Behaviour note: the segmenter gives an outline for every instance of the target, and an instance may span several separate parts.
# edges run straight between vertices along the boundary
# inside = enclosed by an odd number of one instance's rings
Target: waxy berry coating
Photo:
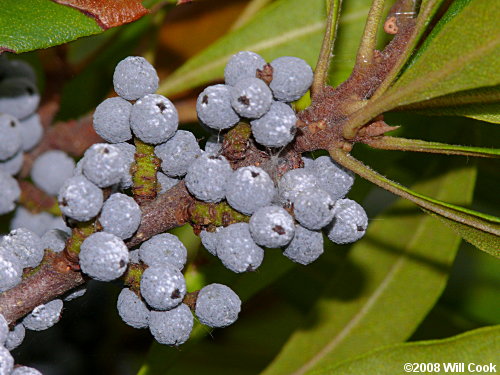
[[[217,85],[207,87],[198,97],[196,107],[197,114],[200,121],[207,126],[215,130],[227,129],[235,125],[240,119],[239,115],[234,110],[231,105],[231,89],[228,85],[219,84]]]
[[[273,100],[271,92],[268,86],[261,80],[257,78],[248,78],[237,82],[231,90],[231,104],[234,109],[240,116],[253,119],[263,116],[270,108]]]
[[[232,55],[225,67],[224,74],[225,81],[227,85],[235,85],[239,81],[246,78],[255,78],[258,70],[262,70],[266,64],[266,62],[259,54],[249,51],[241,51],[233,55]]]
[[[269,175],[261,168],[253,166],[249,166],[239,168],[232,174],[228,180],[226,194],[227,202],[235,209],[247,215],[251,214],[261,207],[269,205],[276,194],[276,190],[273,182]]]
[[[173,346],[177,346],[183,344],[188,340],[194,324],[193,316],[188,306],[184,304],[180,304],[179,306],[167,311],[152,311],[151,313],[149,327],[154,338],[161,344]]]
[[[195,313],[202,324],[216,328],[227,327],[235,322],[241,309],[241,300],[235,292],[225,285],[214,283],[202,288],[199,292],[196,304]]]
[[[267,206],[259,209],[254,213],[250,219],[249,226],[250,232],[252,237],[256,243],[262,246],[273,248],[281,247],[287,245],[293,238],[295,231],[295,225],[292,217],[284,208],[277,206]]]
[[[345,244],[355,242],[365,235],[368,224],[368,218],[364,209],[355,201],[348,199],[341,199],[336,202],[334,209],[334,218],[330,224],[325,228],[328,238],[333,242],[339,244]]]
[[[81,250],[79,256],[79,260],[82,271],[94,279],[101,281],[110,281],[122,276],[127,267],[129,260],[129,252],[127,247],[123,241],[118,237],[112,234],[104,232],[98,232],[91,235],[84,240],[81,246]]]
[[[218,234],[217,255],[224,265],[227,268],[234,272],[239,273],[253,271],[257,269],[262,263],[264,256],[264,250],[257,245],[250,234],[248,223],[236,223],[228,226],[221,230]]]
[[[184,277],[177,267],[167,264],[149,266],[143,273],[140,283],[140,290],[142,296],[149,306],[157,310],[169,310],[179,305],[182,301],[186,293],[186,285]]]
[[[152,94],[158,89],[159,79],[155,69],[147,60],[139,56],[129,56],[117,64],[113,76],[113,82],[116,93],[121,97],[128,100],[135,100],[147,94]]]

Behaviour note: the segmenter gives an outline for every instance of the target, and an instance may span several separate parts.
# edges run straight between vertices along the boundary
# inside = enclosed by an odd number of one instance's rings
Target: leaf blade
[[[443,226],[436,227],[434,217],[423,217],[418,214],[398,215],[411,209],[411,203],[399,199],[393,209],[371,224],[364,239],[353,246],[348,256],[346,267],[325,289],[323,298],[318,302],[304,326],[295,332],[280,354],[262,375],[274,375],[289,374],[298,375],[307,374],[319,366],[335,364],[339,358],[348,358],[372,349],[380,345],[403,341],[408,338],[421,320],[433,306],[446,282],[448,268],[453,260],[459,241],[457,236]],[[443,177],[421,183],[416,187],[427,193],[458,201],[471,201],[474,184],[475,168],[469,167],[464,169],[451,171]],[[365,274],[365,287],[358,296],[347,298],[359,283],[359,274]],[[420,302],[409,306],[407,302],[408,294]],[[398,236],[391,235],[397,223]],[[463,182],[462,189],[455,187],[458,181]],[[342,296],[334,300],[331,296]],[[386,318],[391,311],[391,319]],[[429,243],[436,246],[429,248]]]
[[[341,375],[359,374],[376,372],[381,375],[390,375],[402,372],[404,363],[439,363],[439,373],[454,371],[445,371],[444,364],[465,363],[465,371],[468,363],[485,364],[498,362],[498,352],[500,348],[500,342],[498,338],[500,334],[500,326],[493,326],[476,329],[447,339],[416,342],[396,345],[380,349],[358,358],[330,368],[324,368],[312,374],[316,375],[330,373]],[[462,372],[459,367],[455,371]]]

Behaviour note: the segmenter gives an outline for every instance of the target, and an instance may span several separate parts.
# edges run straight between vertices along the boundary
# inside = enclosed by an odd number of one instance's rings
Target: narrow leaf
[[[493,123],[500,123],[500,86],[493,86],[491,87],[484,87],[477,89],[463,91],[446,95],[428,100],[399,107],[394,110],[398,111],[409,111],[432,116],[462,116]]]
[[[404,373],[411,369],[416,369],[412,372],[429,373],[472,373],[477,372],[476,365],[498,365],[498,354],[500,350],[500,326],[479,328],[447,339],[416,342],[396,345],[375,351],[356,359],[345,362],[340,365],[322,369],[312,374],[317,375],[323,374],[348,375],[353,375],[375,373],[379,375],[390,375]],[[426,366],[422,371],[418,368],[419,364]],[[404,367],[405,363],[409,364],[408,370]]]
[[[393,193],[411,201],[422,208],[442,217],[445,219],[468,226],[476,234],[473,236],[469,235],[463,238],[469,241],[471,238],[475,238],[474,245],[496,257],[500,257],[500,218],[478,212],[455,205],[447,203],[439,199],[432,198],[407,188],[379,174],[351,156],[340,150],[336,149],[329,151],[332,158],[345,167],[353,171],[362,177],[383,188]]]
[[[437,142],[431,142],[420,140],[402,138],[386,136],[379,137],[368,139],[365,143],[374,148],[389,150],[395,150],[419,152],[435,153],[451,155],[457,155],[478,157],[499,158],[500,156],[500,149],[455,145],[446,144]]]
[[[447,275],[460,241],[455,234],[444,226],[436,226],[436,220],[413,209],[410,202],[399,199],[391,209],[371,222],[365,238],[354,245],[348,255],[344,267],[325,287],[322,297],[313,308],[308,319],[292,336],[279,355],[263,374],[268,375],[292,374],[296,375],[307,374],[313,370],[374,349],[380,346],[400,342],[406,340],[434,305],[446,283]],[[425,180],[414,187],[419,190],[449,200],[465,203],[470,202],[474,187],[475,167],[468,167],[460,170],[452,170],[437,178]]]

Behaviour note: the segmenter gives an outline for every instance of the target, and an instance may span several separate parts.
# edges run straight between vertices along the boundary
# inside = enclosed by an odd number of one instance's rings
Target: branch
[[[358,48],[356,60],[356,67],[361,70],[365,70],[373,64],[374,60],[374,53],[376,46],[377,36],[377,32],[384,7],[385,0],[373,0],[368,16],[359,48]]]
[[[84,283],[85,281],[81,272],[72,270],[72,265],[67,259],[63,253],[55,253],[47,251],[41,265],[37,267],[36,271],[26,278],[17,286],[5,292],[0,294],[0,312],[5,318],[10,325],[30,312],[37,306],[52,300],[62,295],[68,291]]]

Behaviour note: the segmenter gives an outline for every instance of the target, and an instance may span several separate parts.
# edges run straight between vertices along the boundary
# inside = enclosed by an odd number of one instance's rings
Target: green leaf
[[[460,234],[461,237],[475,246],[480,249],[500,259],[500,238],[498,234],[494,234],[483,231],[480,231],[465,224],[460,223],[459,221],[451,220],[443,216],[434,213],[428,210],[423,210],[435,216],[445,224],[451,228],[456,232]]]
[[[410,111],[425,115],[440,116],[462,116],[493,123],[500,123],[500,86],[494,86],[492,87],[483,87],[478,89],[468,90],[450,94],[425,101],[419,102],[396,108],[397,111],[402,110]]]
[[[325,0],[311,0],[306,3],[302,0],[280,0],[269,5],[242,27],[226,35],[209,47],[189,60],[161,84],[159,91],[162,95],[169,95],[201,85],[222,78],[225,64],[231,55],[239,51],[250,50],[260,54],[268,61],[287,55],[300,57],[307,61],[311,66],[315,66],[322,42],[326,17]],[[346,7],[342,10],[339,28],[339,37],[336,43],[339,53],[335,52],[333,80],[339,75],[343,78],[348,77],[355,58],[356,46],[353,42],[362,31],[365,17],[369,9],[370,0],[354,0],[345,2]]]
[[[322,374],[349,375],[368,374],[387,375],[402,374],[409,371],[404,370],[405,363],[409,363],[414,369],[418,369],[417,364],[430,366],[415,372],[440,374],[449,373],[471,373],[478,372],[475,365],[498,365],[498,354],[500,350],[500,326],[493,326],[478,329],[446,339],[425,341],[396,345],[375,351],[356,359],[345,362],[340,365],[322,369],[312,374],[318,375]],[[453,372],[451,367],[444,367],[463,363],[464,370],[457,366]],[[469,368],[469,364],[474,366]]]
[[[326,286],[323,296],[313,308],[309,318],[292,336],[279,355],[263,374],[268,375],[290,374],[297,375],[305,374],[319,366],[331,365],[345,359],[368,351],[383,345],[404,341],[408,338],[435,303],[445,285],[449,269],[460,241],[458,237],[444,226],[439,226],[433,217],[425,216],[408,201],[400,199],[387,212],[371,222],[365,238],[353,246],[342,271]],[[462,169],[454,169],[438,177],[430,178],[414,186],[418,190],[443,199],[464,203],[470,202],[474,188],[475,168],[470,166]]]
[[[103,32],[94,19],[90,18],[79,11],[70,7],[57,4],[50,0],[1,0],[0,5],[0,23],[2,27],[0,35],[0,50],[6,50],[18,53],[49,47],[71,41],[81,37]]]
[[[479,0],[464,0],[453,2],[446,14],[436,26],[422,47],[399,79],[386,94],[386,102],[392,101],[397,106],[416,102],[459,91],[472,89],[484,86],[492,86],[500,83],[500,25],[498,21],[500,14],[500,8],[493,6],[491,2]]]

